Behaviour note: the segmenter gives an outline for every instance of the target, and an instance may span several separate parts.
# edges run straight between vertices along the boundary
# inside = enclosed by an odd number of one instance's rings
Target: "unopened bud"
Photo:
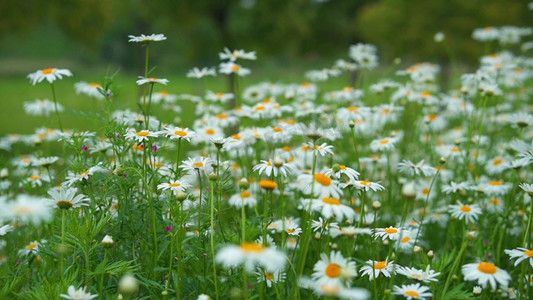
[[[2,168],[0,171],[0,179],[4,179],[8,177],[9,173],[8,169],[6,168]]]
[[[163,290],[161,293],[162,296],[167,296],[169,294],[167,290]]]
[[[245,190],[249,188],[250,185],[247,179],[245,178],[241,178],[243,179],[240,179],[238,184],[241,189],[245,189]]]
[[[405,198],[410,199],[414,199],[416,196],[415,184],[412,182],[408,182],[402,186],[402,194]]]
[[[106,248],[109,248],[113,246],[114,244],[114,242],[111,236],[107,235],[105,235],[105,236],[101,242],[102,246]]]
[[[474,286],[473,291],[472,291],[474,295],[475,296],[477,297],[481,295],[482,291],[482,288],[479,286]]]
[[[210,173],[209,176],[208,175],[210,181],[217,181],[218,179],[218,178],[217,174],[213,173]]]
[[[423,252],[423,248],[419,246],[414,246],[413,251],[415,252],[413,253],[419,254]]]
[[[353,129],[355,126],[355,122],[354,121],[350,121],[349,123],[349,127]]]
[[[381,208],[381,202],[380,202],[376,200],[377,201],[373,201],[372,204],[372,208],[377,211],[378,210],[382,209]]]
[[[136,294],[139,288],[139,285],[137,280],[133,275],[129,274],[124,274],[126,275],[123,275],[119,282],[119,291],[124,294],[128,295],[132,295]]]
[[[319,232],[317,232],[314,237],[314,238],[318,240],[319,239],[321,238],[321,233]]]
[[[274,165],[276,168],[280,168],[284,165],[284,161],[283,160],[279,158],[275,158],[274,161]]]
[[[477,236],[477,232],[475,231],[468,231],[466,235],[469,240],[475,240],[476,236]]]
[[[428,258],[433,259],[434,258],[434,254],[433,250],[429,250],[427,253]]]
[[[341,169],[339,164],[334,164],[332,167],[333,172],[337,173],[337,171],[338,173]]]

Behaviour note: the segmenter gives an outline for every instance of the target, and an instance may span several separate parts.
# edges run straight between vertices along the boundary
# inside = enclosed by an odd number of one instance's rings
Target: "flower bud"
[[[113,246],[114,244],[114,242],[111,236],[107,235],[105,235],[105,236],[101,242],[102,246],[106,248],[109,248]]]
[[[413,250],[414,252],[414,253],[418,254],[422,253],[423,249],[422,247],[418,246],[414,246]]]
[[[177,194],[175,196],[178,201],[185,201],[183,200],[187,199],[187,197],[188,195],[184,192],[180,190],[178,190]]]
[[[373,201],[372,204],[372,208],[377,211],[378,210],[382,209],[381,208],[381,202],[380,202],[376,200],[377,201]]]
[[[434,258],[434,254],[433,250],[429,250],[427,253],[428,258],[433,259]]]
[[[245,190],[248,189],[250,185],[247,179],[245,178],[241,178],[243,179],[240,179],[238,184],[240,188]]]
[[[474,286],[473,291],[472,291],[474,295],[475,296],[477,297],[481,295],[482,291],[482,288],[479,286]]]
[[[2,168],[0,171],[0,179],[4,179],[8,177],[9,173],[8,169],[6,168]]]
[[[412,182],[408,182],[402,186],[402,191],[401,191],[403,196],[408,199],[414,199],[416,196],[415,184]]]
[[[130,274],[127,274],[123,275],[119,282],[119,288],[118,288],[121,293],[128,295],[132,295],[136,294],[139,288],[139,285],[136,278],[132,275]]]
[[[213,173],[210,173],[209,176],[208,175],[210,181],[217,181],[218,179],[218,178],[217,174]]]

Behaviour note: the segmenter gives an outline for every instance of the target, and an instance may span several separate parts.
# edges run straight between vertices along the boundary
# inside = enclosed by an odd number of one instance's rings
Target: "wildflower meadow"
[[[533,132],[532,96],[533,58],[533,29],[508,25],[475,29],[470,38],[485,46],[475,69],[463,72],[450,52],[453,73],[446,87],[441,84],[442,68],[429,60],[411,64],[381,61],[378,47],[365,43],[346,45],[345,57],[332,57],[330,67],[306,71],[298,82],[262,82],[244,85],[244,78],[254,72],[249,63],[261,64],[261,58],[254,50],[218,49],[218,66],[200,66],[177,75],[195,79],[201,88],[195,93],[168,93],[174,74],[162,74],[150,60],[168,41],[165,34],[133,33],[119,41],[125,47],[135,47],[144,52],[143,73],[128,79],[138,87],[140,96],[127,100],[136,106],[124,107],[117,103],[116,74],[108,73],[90,82],[76,80],[77,70],[53,66],[28,73],[26,89],[46,86],[39,98],[20,101],[28,119],[41,118],[54,126],[37,127],[32,134],[11,133],[0,137],[0,299],[464,299],[531,299],[533,294],[532,196]],[[72,102],[94,100],[94,110],[73,111]],[[69,115],[92,123],[91,130],[81,130]],[[447,48],[447,35],[437,33],[433,42]],[[77,98],[64,99],[66,81]],[[208,84],[219,81],[216,89]]]

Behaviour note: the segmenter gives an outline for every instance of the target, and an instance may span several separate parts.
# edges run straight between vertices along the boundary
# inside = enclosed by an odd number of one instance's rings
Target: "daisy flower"
[[[74,188],[67,188],[63,187],[58,189],[54,188],[48,190],[48,194],[53,198],[49,199],[53,205],[55,205],[60,208],[63,209],[77,208],[83,206],[89,206],[90,199],[85,196],[84,194],[80,194],[76,195],[78,189]]]
[[[526,192],[530,197],[533,196],[533,184],[524,183],[520,183],[519,186],[522,190]]]
[[[306,289],[312,289],[317,296],[334,297],[343,298],[347,299],[351,299],[366,300],[370,298],[370,292],[365,289],[359,288],[345,288],[342,284],[338,283],[324,283],[320,284],[309,278],[301,277],[298,282],[299,286]]]
[[[194,172],[198,171],[202,171],[208,174],[212,171],[212,165],[214,162],[211,158],[198,156],[199,157],[191,158],[189,157],[187,161],[184,161],[182,165],[179,167],[186,171],[190,171]]]
[[[49,83],[53,83],[54,81],[58,79],[62,79],[63,75],[68,77],[73,76],[71,72],[67,69],[47,68],[45,69],[39,70],[35,72],[28,75],[27,78],[29,78],[32,84],[33,85],[34,85],[41,82],[46,79]]]
[[[352,238],[358,235],[362,234],[371,235],[373,231],[369,228],[357,228],[353,226],[344,226],[342,227],[338,226],[336,227],[330,226],[330,236],[334,238],[341,235]],[[369,220],[368,216],[366,220]]]
[[[338,223],[331,223],[326,220],[328,219],[324,219],[321,217],[320,216],[318,220],[312,220],[312,224],[311,227],[314,232],[316,232],[320,231],[321,233],[328,232],[330,228],[339,228]]]
[[[192,186],[189,183],[182,180],[175,180],[168,182],[162,183],[157,186],[157,189],[164,190],[162,191],[170,189],[173,193],[174,195],[178,195],[179,192],[183,192]]]
[[[507,287],[511,277],[508,272],[499,268],[493,264],[489,262],[480,262],[478,263],[473,263],[467,264],[462,266],[462,272],[465,280],[470,281],[475,281],[484,288],[485,288],[489,282],[491,286],[494,291],[497,287],[497,283],[504,287]]]
[[[95,298],[98,297],[98,293],[94,295],[86,292],[86,287],[80,287],[77,291],[74,286],[70,285],[68,289],[66,294],[62,294],[59,296],[66,299],[77,300],[90,300]]]
[[[32,223],[38,226],[42,221],[46,222],[51,220],[53,216],[53,211],[47,200],[38,197],[21,194],[13,201],[4,203],[3,215],[14,222],[20,221],[24,223]]]
[[[92,97],[100,100],[105,98],[104,95],[104,91],[102,86],[98,83],[90,82],[92,83],[85,82],[81,82],[75,83],[74,87],[76,91],[76,94],[84,94],[90,97]],[[108,91],[105,92],[106,94],[112,92],[108,90]]]
[[[397,142],[397,138],[389,137],[386,138],[378,139],[373,140],[370,145],[370,149],[374,152],[382,151],[383,152],[387,152],[393,150],[396,142]]]
[[[391,226],[387,228],[376,228],[374,231],[373,236],[375,239],[382,238],[382,240],[388,239],[389,240],[398,240],[402,234],[407,234],[408,236],[409,232],[405,230],[401,228],[396,228],[392,226]]]
[[[162,41],[167,39],[164,34],[156,34],[146,35],[142,34],[139,36],[128,35],[129,41],[127,42],[143,42],[147,43],[157,41]]]
[[[40,250],[41,245],[39,242],[35,241],[33,241],[22,249],[18,251],[18,255],[22,257],[24,257],[30,255],[38,255]]]
[[[225,47],[223,52],[219,53],[219,56],[220,60],[229,60],[230,62],[234,62],[238,59],[257,60],[255,51],[249,52],[248,53],[241,49],[239,50],[230,51],[227,47]]]
[[[311,142],[310,142],[305,145],[308,145],[313,151],[313,152],[318,154],[318,155],[323,157],[327,155],[332,155],[334,154],[333,150],[333,146],[326,143],[322,143],[321,145],[315,145]]]
[[[353,181],[357,180],[360,174],[360,173],[353,169],[344,165],[340,165],[336,164],[331,168],[325,169],[325,170],[321,172],[328,176],[333,177],[336,179],[340,180],[343,174],[347,176],[349,180]]]
[[[183,139],[189,142],[190,142],[190,140],[196,136],[195,132],[187,128],[177,127],[164,127],[164,130],[159,133],[163,134],[170,139]]]
[[[55,112],[55,107],[53,102],[47,99],[37,99],[37,100],[30,102],[24,102],[24,108],[25,112],[29,115],[36,116],[49,116],[50,114]],[[61,104],[57,103],[57,111],[60,112],[64,111],[64,107]]]
[[[138,76],[139,79],[136,81],[137,85],[143,85],[147,83],[155,83],[164,84],[164,85],[168,84],[169,80],[162,78],[148,77]]]
[[[256,243],[244,243],[240,245],[228,245],[219,250],[215,257],[215,261],[221,264],[226,268],[235,268],[242,264],[247,272],[251,272],[258,266],[262,267],[268,272],[272,273],[283,269],[287,261],[287,258],[284,253],[279,251],[272,247],[264,247],[263,245]]]
[[[448,194],[460,192],[465,192],[473,189],[472,183],[468,182],[463,182],[457,183],[453,181],[449,182],[451,183],[442,186],[442,192]]]
[[[511,183],[505,183],[504,181],[500,180],[491,180],[478,184],[477,188],[482,191],[486,194],[490,196],[501,196],[507,194],[512,187],[513,187]]]
[[[160,133],[147,130],[136,131],[135,129],[129,129],[127,133],[125,134],[125,138],[129,140],[133,140],[140,143],[141,142],[148,141],[150,136],[151,137],[158,137]]]
[[[273,284],[280,282],[284,282],[286,277],[286,273],[281,270],[276,271],[271,273],[272,272],[264,271],[259,268],[255,273],[257,277],[258,282],[260,283],[264,281],[265,281],[268,288],[271,288]]]
[[[79,182],[90,179],[92,175],[97,172],[102,172],[106,170],[100,166],[100,164],[99,164],[95,166],[94,166],[83,172],[79,173],[75,173],[71,171],[68,171],[64,184],[69,187],[73,185],[74,183]]]
[[[258,164],[253,167],[253,171],[257,171],[260,175],[264,173],[266,175],[270,177],[272,173],[275,178],[280,174],[284,177],[286,177],[295,170],[294,166],[289,163],[285,163],[281,160],[277,159],[274,160],[270,159],[267,161],[263,160]]]
[[[375,182],[364,180],[353,180],[355,181],[350,181],[342,186],[344,188],[350,186],[355,186],[357,189],[365,191],[370,191],[368,190],[376,191],[380,191],[386,189],[380,184]]]
[[[393,261],[388,262],[387,260],[385,261],[378,261],[368,260],[366,265],[362,267],[361,266],[360,272],[361,271],[363,276],[367,275],[368,276],[370,281],[374,280],[374,278],[376,278],[381,274],[386,277],[391,277],[391,274],[395,273],[394,272],[395,266],[393,262]]]
[[[229,205],[237,208],[241,208],[243,204],[244,205],[250,208],[254,207],[257,203],[257,200],[248,189],[239,193],[232,195],[228,201]]]
[[[466,221],[464,222],[471,223],[476,221],[478,217],[482,212],[481,208],[476,204],[472,204],[470,205],[464,204],[459,201],[458,200],[458,204],[454,205],[449,205],[448,208],[448,212],[454,217],[460,220],[464,220]]]
[[[216,93],[209,90],[208,90],[205,97],[206,100],[217,102],[226,103],[232,99],[234,99],[234,94],[232,93],[226,93],[218,92]]]
[[[436,272],[430,268],[430,265],[428,265],[425,270],[420,270],[415,268],[409,267],[403,267],[401,266],[397,268],[396,272],[407,277],[413,279],[427,283],[432,282],[438,282],[437,275],[438,277],[441,273],[440,272]]]
[[[434,175],[436,171],[435,168],[424,164],[424,159],[419,162],[415,164],[412,162],[408,160],[403,160],[402,162],[398,163],[398,168],[399,172],[410,176],[419,176],[421,175],[426,176],[430,176]]]
[[[429,292],[429,287],[421,285],[419,283],[415,283],[417,284],[414,284],[398,286],[395,285],[393,288],[393,292],[392,294],[406,297],[406,299],[425,299],[433,297],[433,294]]]
[[[349,220],[353,221],[356,215],[355,211],[350,207],[342,204],[340,199],[329,197],[325,197],[316,200],[306,199],[302,199],[302,204],[305,208],[309,207],[313,210],[321,213],[324,218],[329,219],[335,216],[336,222],[341,222],[345,218]]]
[[[194,67],[193,69],[189,70],[186,76],[189,78],[195,78],[199,79],[208,76],[216,76],[216,72],[215,68],[210,68],[204,67],[201,69]]]
[[[234,73],[240,76],[245,76],[250,74],[251,72],[250,70],[232,62],[224,62],[219,64],[219,73],[226,74],[230,74]]]
[[[319,198],[332,197],[339,198],[341,194],[341,190],[338,186],[338,180],[333,180],[328,176],[322,173],[316,173],[314,176],[310,174],[301,174],[297,177],[301,184],[299,187],[302,192],[307,195],[314,195]]]
[[[351,261],[348,259],[344,258],[340,252],[333,251],[328,255],[324,253],[320,254],[321,259],[314,265],[313,270],[312,278],[319,284],[324,284],[328,283],[333,284],[339,284],[345,281],[350,280],[357,275],[355,262]]]
[[[504,250],[505,253],[509,255],[511,259],[517,258],[516,262],[515,260],[514,266],[516,266],[523,261],[527,259],[532,267],[533,267],[533,250],[530,250],[526,248],[524,248],[518,247],[520,248],[510,250],[508,249]]]
[[[13,227],[10,225],[3,225],[5,226],[0,226],[0,236],[2,236],[8,233],[9,232],[13,231]]]

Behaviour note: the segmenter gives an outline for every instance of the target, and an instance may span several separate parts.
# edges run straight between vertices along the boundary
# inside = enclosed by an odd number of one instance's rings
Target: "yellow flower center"
[[[37,248],[38,244],[36,243],[31,243],[30,245],[26,246],[27,251],[28,250],[32,250]]]
[[[419,293],[415,291],[411,290],[409,290],[405,292],[405,295],[412,297],[419,297]]]
[[[327,276],[331,278],[335,278],[341,275],[342,269],[342,267],[336,264],[330,263],[326,268],[325,272]]]
[[[533,257],[533,250],[527,250],[523,252],[525,253],[524,254],[528,255],[529,257]]]
[[[228,115],[226,114],[218,114],[217,117],[219,119],[227,119],[228,117]]]
[[[180,136],[182,137],[187,136],[187,132],[186,131],[176,130],[174,133],[175,135]]]
[[[240,193],[241,197],[246,198],[250,197],[251,196],[251,192],[247,191],[242,192]]]
[[[314,179],[322,185],[324,186],[328,186],[331,185],[331,179],[327,175],[320,173],[316,174],[315,173]]]
[[[341,170],[345,170],[348,168],[344,165],[341,165],[339,166]]]
[[[53,73],[51,72],[54,72],[55,68],[45,68],[47,69],[43,69],[42,72],[45,76],[46,75]]]
[[[360,182],[360,184],[366,186],[371,184],[373,182],[369,181],[366,181],[364,180]]]
[[[500,204],[500,200],[496,198],[491,198],[489,201],[491,204],[498,205]]]
[[[171,183],[170,182],[169,187],[178,187],[182,185],[179,183]]]
[[[503,161],[503,159],[499,158],[498,158],[493,161],[493,165],[498,166],[496,165],[500,165]]]
[[[402,243],[406,243],[410,241],[411,239],[411,238],[407,236],[408,237],[404,237],[401,241]]]
[[[469,206],[463,206],[459,209],[463,212],[467,212],[465,213],[471,212],[472,208]]]
[[[349,111],[353,111],[351,112],[356,111],[358,110],[358,107],[351,106],[346,109]]]
[[[240,67],[237,65],[233,65],[231,68],[231,70],[235,72],[239,71]]]
[[[33,212],[33,208],[29,206],[16,206],[15,208],[14,206],[13,212],[15,212],[17,214],[25,214]]]
[[[425,195],[429,194],[430,190],[429,188],[423,188],[422,191],[421,191],[423,195]]]
[[[204,132],[206,132],[206,134],[210,135],[214,135],[215,134],[215,130],[211,129],[208,129]]]
[[[197,168],[200,168],[204,166],[204,163],[202,162],[196,162],[198,163],[193,163],[193,166]]]
[[[266,109],[267,108],[263,105],[258,105],[260,106],[256,106],[254,109],[257,111],[261,111]]]
[[[437,119],[437,115],[431,114],[429,116],[428,114],[428,119],[431,121],[433,121]]]
[[[89,171],[85,171],[81,173],[78,175],[82,177],[88,175],[89,173]]]
[[[267,180],[261,180],[259,183],[260,187],[264,189],[271,190],[276,189],[277,187],[277,183],[275,181]]]
[[[432,95],[431,92],[427,91],[424,91],[420,94],[424,97],[427,97]]]
[[[287,120],[286,123],[290,125],[292,125],[296,124],[296,121],[292,120]]]
[[[266,272],[265,271],[265,276],[266,280],[272,280],[274,279],[274,275],[272,273]]]
[[[490,180],[489,185],[495,186],[499,186],[503,185],[503,181],[491,181]]]
[[[497,271],[497,269],[495,265],[491,263],[485,262],[480,262],[478,266],[478,270],[484,273],[489,274],[495,274]]]
[[[245,252],[256,252],[258,253],[264,251],[264,249],[263,245],[256,243],[244,243],[240,245],[240,248]]]
[[[378,262],[374,264],[374,268],[377,269],[382,269],[386,268],[387,265],[385,261],[378,261]]]
[[[275,127],[271,129],[275,132],[283,132],[283,129],[282,129],[278,127]]]
[[[290,234],[291,234],[295,232],[295,229],[294,228],[290,228],[286,231]]]
[[[382,144],[388,144],[389,143],[389,139],[382,139],[381,141],[380,139],[380,144],[384,145]]]
[[[230,136],[232,138],[236,140],[241,140],[241,136],[238,134],[234,134]]]
[[[323,202],[328,204],[335,205],[341,205],[341,201],[339,199],[328,197],[326,197],[322,199]]]
[[[169,92],[165,91],[161,91],[158,93],[162,96],[168,96],[169,94]]]
[[[451,150],[451,152],[458,153],[456,152],[460,152],[460,148],[456,147],[453,147]]]
[[[32,180],[38,180],[42,177],[39,175],[34,175],[29,178]]]
[[[144,136],[142,137],[147,136],[151,133],[148,131],[140,131],[142,132],[137,132],[138,137],[139,136]]]
[[[287,152],[292,151],[292,148],[287,146],[286,146],[282,148],[282,150]]]
[[[100,84],[92,82],[93,83],[88,84],[92,87],[95,88],[101,88],[102,86]]]
[[[398,233],[398,229],[394,228],[387,228],[383,231],[388,234],[393,234]]]

